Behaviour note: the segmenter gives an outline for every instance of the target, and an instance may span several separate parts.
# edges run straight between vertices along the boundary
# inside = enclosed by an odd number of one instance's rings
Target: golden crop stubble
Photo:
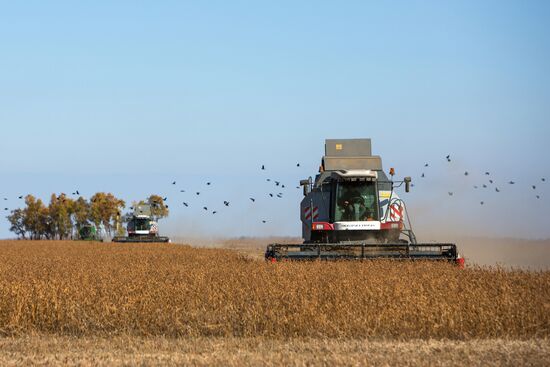
[[[265,263],[244,258],[234,251],[218,249],[198,249],[172,244],[110,244],[104,243],[2,241],[0,245],[0,333],[7,335],[37,332],[71,335],[95,335],[118,334],[184,336],[268,336],[281,337],[306,336],[339,337],[461,338],[484,337],[547,337],[550,333],[550,272],[509,271],[497,268],[473,268],[461,270],[447,263],[377,261],[353,262]]]

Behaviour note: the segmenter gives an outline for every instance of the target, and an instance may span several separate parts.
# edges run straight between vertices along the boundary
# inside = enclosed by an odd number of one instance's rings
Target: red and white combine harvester
[[[304,197],[300,206],[300,216],[302,223],[302,235],[304,240],[302,244],[269,244],[265,254],[266,259],[271,261],[320,259],[324,260],[385,258],[400,259],[445,260],[464,266],[464,259],[458,254],[456,244],[446,243],[418,243],[412,229],[404,201],[395,193],[395,189],[404,185],[405,191],[409,193],[411,178],[406,176],[403,180],[394,180],[394,169],[389,169],[390,178],[383,172],[381,157],[371,155],[371,139],[328,139],[325,143],[325,154],[314,183],[312,178],[300,181],[304,191]]]

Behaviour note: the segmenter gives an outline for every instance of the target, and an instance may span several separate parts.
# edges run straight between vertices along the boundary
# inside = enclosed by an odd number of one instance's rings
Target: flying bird
[[[516,182],[512,181],[507,182],[512,185],[515,184],[515,183]]]
[[[490,175],[490,173],[489,172],[485,172],[485,175]]]
[[[228,201],[224,201],[224,205],[227,206],[229,206],[230,203]]]
[[[173,180],[172,185],[176,185],[176,181],[174,181]]]
[[[532,189],[536,189],[536,186],[534,185],[532,185]]]
[[[535,196],[537,197],[535,198],[540,199],[540,196],[538,195]]]
[[[464,173],[465,176],[468,176],[469,173],[466,171]]]
[[[205,184],[210,185],[211,185],[211,182],[208,182]]]
[[[282,195],[280,194],[275,195],[279,198],[282,198]]]
[[[424,167],[428,167],[430,165],[427,163],[425,163]]]
[[[164,196],[163,201],[167,201],[167,197],[165,197]]]
[[[421,176],[423,179],[425,176],[425,174],[423,172]]]
[[[183,202],[183,205],[186,207],[188,207],[188,203],[187,202]]]
[[[200,192],[196,192],[196,195],[200,195]]]
[[[266,220],[262,220],[262,223],[266,223]]]
[[[449,197],[450,196],[453,196],[453,192],[448,192]]]
[[[4,199],[4,200],[8,200],[5,196]]]
[[[497,188],[495,188],[496,193],[497,192],[499,192],[501,191]]]
[[[476,185],[472,186],[475,188],[473,189],[478,189],[478,186]]]
[[[216,214],[217,212],[218,211],[213,211],[212,214]]]
[[[265,166],[263,164],[261,167],[262,170],[265,170]]]
[[[253,198],[248,198],[253,202],[255,202],[255,199]]]
[[[483,188],[487,188],[487,185],[485,184],[482,185]]]
[[[283,185],[281,185],[282,188],[286,188],[285,187],[284,183]]]
[[[5,211],[10,210],[8,208],[4,208]]]
[[[451,162],[450,155],[447,155],[446,158],[448,162]]]
[[[484,205],[484,202],[482,201],[479,203],[482,205]]]
[[[297,163],[296,166],[299,167],[300,167],[300,163]]]
[[[23,199],[23,196],[22,195],[17,198],[22,199]]]
[[[76,190],[76,194],[79,195],[80,195],[80,194],[78,190]]]
[[[272,180],[268,178],[268,179],[265,180],[269,182]]]
[[[547,180],[545,178],[541,178],[541,181],[544,182]]]
[[[489,181],[492,185],[493,181],[493,180],[489,180]]]
[[[279,186],[280,184],[280,182],[279,181],[275,181],[276,186]]]
[[[273,197],[273,194],[271,193],[268,194],[270,195],[268,196]]]
[[[205,210],[206,212],[208,209],[206,206],[202,208]]]
[[[185,190],[180,190],[181,193],[185,192]]]

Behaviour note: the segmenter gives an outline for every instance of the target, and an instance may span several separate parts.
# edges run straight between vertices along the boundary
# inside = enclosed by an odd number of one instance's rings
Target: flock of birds
[[[277,190],[266,194],[270,198],[276,198],[281,199],[283,198],[283,194],[282,190],[288,187],[280,180],[266,178],[266,182],[272,183]],[[209,209],[207,205],[202,206],[202,208],[205,212],[210,212],[214,215],[218,213],[218,210],[213,210]],[[185,208],[192,206],[189,201],[183,201],[182,203]],[[223,207],[229,207],[231,203],[227,200],[223,200]],[[256,203],[258,197],[249,197],[250,203]],[[261,171],[266,171],[266,167],[264,163],[260,168]],[[193,192],[197,197],[201,195],[201,191]],[[213,182],[207,181],[205,186],[211,186]],[[268,222],[265,218],[260,221],[264,224]],[[171,181],[173,186],[177,185],[177,181]],[[181,188],[179,193],[184,193],[187,191]],[[164,197],[162,201],[167,202],[167,197]],[[296,167],[300,168],[300,163],[296,163]],[[300,186],[296,186],[296,189],[300,189]],[[166,209],[170,207],[165,204]]]
[[[281,182],[283,181],[269,178],[266,178],[266,181],[272,183],[277,190],[267,193],[267,197],[282,199],[283,195],[282,189],[288,188]],[[487,176],[487,180],[485,183],[473,185],[473,189],[485,189],[489,188],[489,185],[493,185],[494,191],[499,194],[502,190],[497,186],[489,171],[485,171],[483,176]],[[537,194],[537,184],[530,184],[531,189],[535,191],[536,200],[542,198],[538,192]],[[426,178],[426,169],[431,165],[425,162],[423,171],[420,176],[421,179]],[[210,211],[207,205],[203,205],[202,208],[205,212],[210,212],[214,215],[217,214],[219,209]],[[190,207],[190,201],[183,201],[182,204],[185,208]],[[228,207],[232,204],[227,200],[223,200],[223,206]],[[166,208],[170,207],[167,205],[168,197],[163,197],[162,199]],[[255,203],[257,199],[256,197],[249,197],[250,203]],[[450,153],[445,158],[448,163],[452,162]],[[511,180],[506,183],[509,185],[515,185],[517,181]],[[193,192],[197,198],[201,195],[201,191]],[[266,166],[261,164],[260,171],[266,171]],[[75,190],[72,194],[78,196],[80,195],[79,190]],[[212,185],[211,180],[205,183],[207,187]],[[447,195],[453,196],[455,192],[449,191]],[[177,181],[175,179],[171,184],[176,187]],[[470,176],[469,172],[465,171],[463,176]],[[267,223],[267,219],[262,219],[261,223]],[[187,191],[181,188],[180,193],[184,193]],[[546,182],[546,178],[541,178],[541,182]],[[23,199],[24,195],[20,195],[17,199]],[[4,201],[8,201],[8,197],[3,197]],[[485,201],[480,201],[480,205],[484,205]],[[9,207],[5,207],[3,210],[8,211]],[[296,167],[300,167],[300,163],[296,163]],[[295,187],[300,190],[300,185]],[[132,206],[129,210],[133,210]]]
[[[481,188],[485,189],[489,188],[489,185],[495,185],[494,189],[496,193],[500,193],[501,189],[495,184],[495,180],[491,178],[487,178],[487,183],[473,185],[473,189],[477,189]],[[533,184],[529,184],[532,190],[537,190],[537,185]],[[507,182],[508,185],[515,185],[516,183],[513,179]],[[451,161],[451,156],[450,154],[445,157],[447,162],[450,163]],[[491,177],[491,173],[489,171],[485,171],[483,176],[487,176]],[[540,199],[541,197],[539,193],[535,193],[535,198]],[[464,176],[468,176],[471,174],[467,171],[464,171]],[[449,196],[453,196],[455,192],[449,191],[448,194]],[[424,172],[422,172],[420,177],[425,178],[426,176]],[[540,182],[546,182],[546,178],[542,177]],[[429,163],[425,163],[424,168],[429,167]],[[485,203],[484,201],[480,201],[480,205],[484,205]],[[414,184],[411,185],[414,186]]]

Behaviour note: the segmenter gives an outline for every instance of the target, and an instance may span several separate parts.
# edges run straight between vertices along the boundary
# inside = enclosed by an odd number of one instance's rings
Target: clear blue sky
[[[550,203],[550,187],[540,177],[550,178],[547,142],[550,137],[550,3],[546,1],[333,1],[194,1],[88,1],[2,1],[0,7],[0,195],[2,199],[0,237],[10,237],[4,209],[22,205],[16,196],[30,192],[48,201],[51,193],[79,191],[88,196],[97,191],[110,191],[130,202],[155,192],[168,196],[172,214],[160,227],[170,234],[205,233],[240,235],[300,234],[297,181],[317,171],[325,138],[372,137],[374,153],[382,155],[386,169],[394,165],[399,175],[412,175],[417,185],[406,197],[421,238],[437,226],[461,233],[537,237],[550,237],[547,208]],[[268,200],[267,193],[277,191],[264,179],[280,177],[289,187],[280,200]],[[502,192],[475,190],[472,185],[485,183],[484,171],[490,170]],[[201,212],[202,205],[220,209],[218,216]],[[254,207],[246,200],[250,194],[262,199]],[[432,163],[424,179],[419,178],[425,162]],[[450,153],[454,160],[448,165],[443,157]],[[223,208],[222,200],[231,200],[231,208]],[[261,164],[268,166],[267,174],[258,171]],[[538,201],[530,185],[537,184]],[[198,198],[189,191],[204,191]],[[203,182],[214,182],[207,191]],[[183,200],[193,205],[184,209]]]

